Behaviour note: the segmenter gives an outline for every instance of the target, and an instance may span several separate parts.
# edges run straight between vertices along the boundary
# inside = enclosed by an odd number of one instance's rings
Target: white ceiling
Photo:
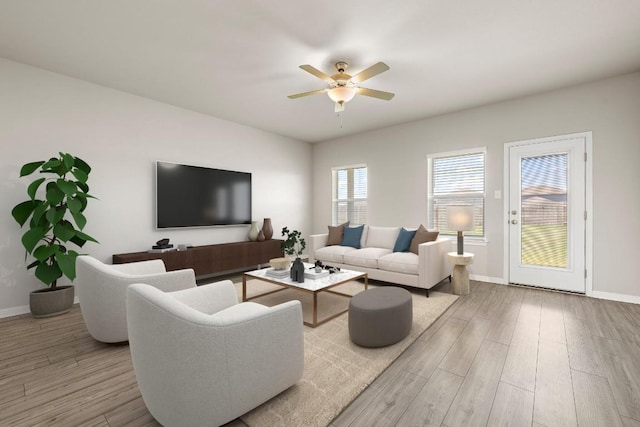
[[[452,0],[352,1],[250,0],[0,0],[0,56],[119,90],[309,142],[317,142],[488,103],[640,70],[640,0]],[[347,105],[340,118],[333,112],[334,105],[325,94],[290,101],[287,95],[326,87],[324,82],[297,68],[306,63],[333,75],[333,64],[340,59],[349,63],[351,75],[381,60],[389,65],[390,70],[367,81],[363,86],[396,93],[394,100],[384,101],[359,95]]]

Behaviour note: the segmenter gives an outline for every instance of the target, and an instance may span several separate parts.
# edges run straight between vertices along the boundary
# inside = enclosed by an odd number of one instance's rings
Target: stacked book
[[[290,276],[290,270],[288,269],[281,270],[277,270],[273,268],[269,268],[266,272],[266,275],[271,277],[278,278],[282,279]]]
[[[310,270],[306,270],[305,273],[305,278],[307,278],[313,280],[320,279],[329,276],[330,272],[327,270],[323,270],[319,272],[316,272],[314,268]]]

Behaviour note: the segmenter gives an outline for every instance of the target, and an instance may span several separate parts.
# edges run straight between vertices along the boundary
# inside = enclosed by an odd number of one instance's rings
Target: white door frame
[[[585,202],[587,214],[587,218],[585,224],[585,267],[587,272],[585,283],[585,294],[592,297],[593,291],[593,182],[592,176],[593,154],[592,131],[576,133],[511,142],[504,144],[504,149],[503,160],[504,164],[503,177],[503,193],[505,196],[503,200],[503,276],[505,285],[509,283],[509,256],[508,252],[510,245],[509,239],[510,235],[509,217],[510,199],[509,189],[510,169],[510,147],[575,138],[585,138],[586,159],[585,170],[585,187],[586,193]]]

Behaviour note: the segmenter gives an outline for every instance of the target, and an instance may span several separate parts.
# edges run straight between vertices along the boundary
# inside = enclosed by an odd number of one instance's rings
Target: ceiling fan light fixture
[[[356,88],[352,87],[340,86],[336,86],[328,91],[328,95],[330,99],[337,103],[345,103],[350,101],[355,95],[357,91]]]

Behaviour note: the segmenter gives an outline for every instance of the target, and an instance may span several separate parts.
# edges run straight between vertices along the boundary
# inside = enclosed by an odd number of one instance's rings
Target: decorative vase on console
[[[265,240],[264,230],[260,230],[257,237],[257,241],[262,242]]]
[[[305,269],[304,265],[301,259],[298,256],[294,261],[291,267],[290,272],[290,277],[292,281],[300,283],[304,283],[305,279],[304,277]]]
[[[257,222],[256,221],[252,221],[250,229],[248,235],[249,240],[252,241],[256,241],[259,233],[260,231],[257,226]]]
[[[272,225],[271,218],[264,218],[263,223],[262,232],[263,230],[265,240],[269,240],[272,238],[273,234],[273,229]]]

